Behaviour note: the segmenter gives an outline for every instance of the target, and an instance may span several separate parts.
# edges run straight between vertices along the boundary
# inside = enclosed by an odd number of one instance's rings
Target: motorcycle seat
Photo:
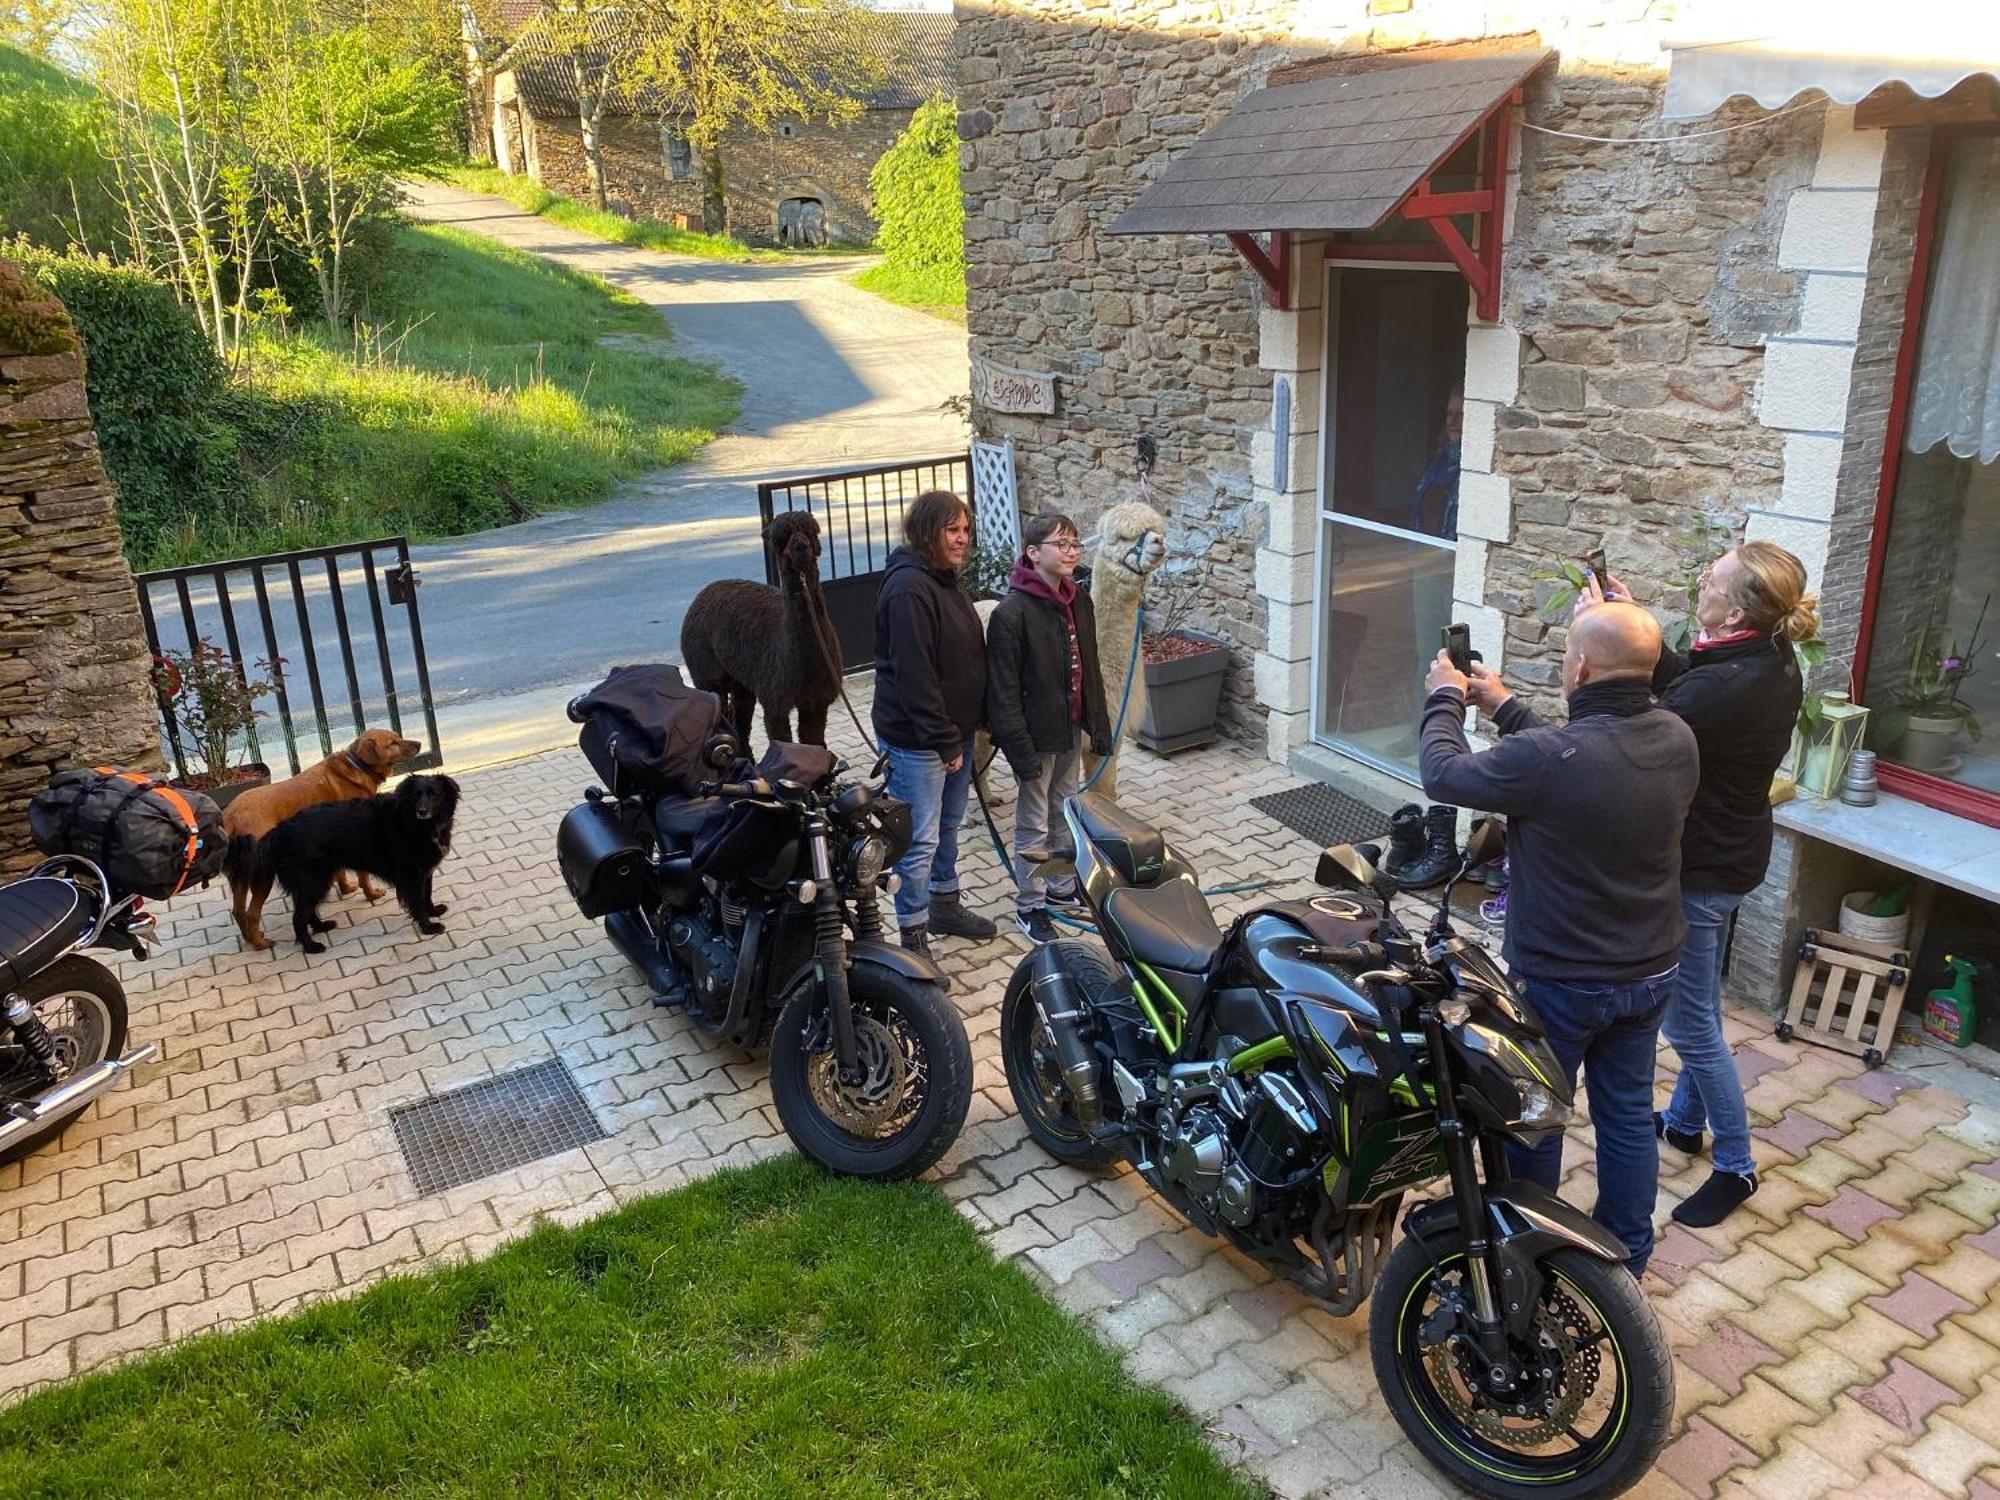
[[[1164,868],[1166,842],[1160,830],[1124,812],[1114,803],[1090,793],[1079,794],[1075,799],[1079,822],[1094,848],[1110,863],[1122,880],[1135,887],[1149,887],[1158,883]]]
[[[662,798],[654,806],[652,815],[655,829],[662,842],[690,842],[696,837],[709,814],[724,802],[718,797],[699,798]]]
[[[68,881],[49,877],[23,879],[0,888],[0,985],[11,990],[45,967],[92,930],[96,916],[75,886]]]
[[[1103,903],[1104,920],[1114,927],[1134,956],[1150,966],[1194,973],[1207,970],[1224,938],[1194,880],[1182,874],[1158,885],[1115,887]]]

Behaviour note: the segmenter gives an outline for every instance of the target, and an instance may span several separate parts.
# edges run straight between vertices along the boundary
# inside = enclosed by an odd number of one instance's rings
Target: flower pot
[[[1208,743],[1216,738],[1219,706],[1230,657],[1228,646],[1221,638],[1194,631],[1176,631],[1167,640],[1193,643],[1199,649],[1164,660],[1146,660],[1143,665],[1146,694],[1144,713],[1134,735],[1140,745],[1163,754]]]
[[[1911,712],[1902,735],[1898,740],[1892,758],[1896,763],[1913,770],[1935,771],[1948,767],[1954,757],[1963,728],[1963,718],[1958,715],[1935,716]]]
[[[257,787],[268,785],[272,779],[269,767],[262,762],[231,768],[225,779],[213,786],[191,786],[190,790],[198,790],[219,808],[226,808],[230,802],[245,792]]]
[[[1860,909],[1875,900],[1879,892],[1869,890],[1849,893],[1843,900],[1839,914],[1838,931],[1843,935],[1893,947],[1902,945],[1907,937],[1910,919],[1908,909],[1893,916],[1879,917],[1869,915]]]

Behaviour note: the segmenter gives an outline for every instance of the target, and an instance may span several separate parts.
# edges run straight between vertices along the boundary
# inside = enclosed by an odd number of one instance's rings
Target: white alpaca
[[[1141,598],[1147,580],[1164,560],[1166,520],[1155,508],[1142,502],[1128,501],[1111,507],[1101,518],[1093,544],[1090,590],[1095,615],[1098,658],[1110,718],[1116,725],[1122,700],[1125,704],[1121,736],[1135,733],[1145,714],[1144,662],[1135,662],[1133,646]],[[1092,789],[1095,794],[1116,799],[1120,743],[1114,743],[1108,762]],[[1097,758],[1085,750],[1085,779],[1095,772]],[[1133,676],[1129,699],[1125,698],[1128,670]]]

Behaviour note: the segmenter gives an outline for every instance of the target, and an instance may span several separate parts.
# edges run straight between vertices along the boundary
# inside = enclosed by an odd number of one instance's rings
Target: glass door
[[[1450,268],[1344,265],[1330,269],[1321,454],[1318,620],[1314,721],[1315,739],[1412,782],[1416,781],[1423,676],[1452,617],[1468,288]]]

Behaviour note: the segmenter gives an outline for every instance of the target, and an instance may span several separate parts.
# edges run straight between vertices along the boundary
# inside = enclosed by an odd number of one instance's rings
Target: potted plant
[[[1154,589],[1141,649],[1145,688],[1144,712],[1133,735],[1144,748],[1164,753],[1202,745],[1215,740],[1222,692],[1230,658],[1228,643],[1217,636],[1190,628],[1187,623],[1197,603],[1197,577],[1191,569],[1162,575]]]
[[[1990,594],[1962,650],[1955,638],[1942,645],[1942,630],[1934,618],[1919,635],[1914,649],[1908,691],[1883,739],[1893,745],[1892,756],[1897,763],[1914,770],[1947,773],[1955,767],[1960,736],[1977,742],[1982,730],[1975,712],[1959,698],[1961,686],[1974,669]]]
[[[166,652],[154,658],[153,679],[183,784],[206,794],[221,807],[250,787],[269,783],[270,773],[267,764],[236,759],[235,746],[241,740],[246,754],[255,733],[257,698],[272,691],[272,683],[262,675],[252,678],[224,649],[201,637],[189,652]],[[254,666],[259,674],[280,672],[283,659],[259,659]],[[191,750],[200,768],[190,771],[188,756]]]

